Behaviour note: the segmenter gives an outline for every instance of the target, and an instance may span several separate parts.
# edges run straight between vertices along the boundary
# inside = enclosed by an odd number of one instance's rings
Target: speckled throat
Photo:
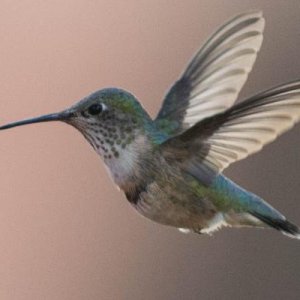
[[[147,137],[143,128],[135,117],[123,117],[122,114],[117,114],[108,111],[102,113],[102,122],[96,122],[87,115],[81,114],[85,119],[83,123],[79,120],[71,124],[79,130],[96,151],[102,158],[108,168],[111,175],[115,182],[123,189],[125,189],[129,178],[139,177],[140,163],[141,156],[151,147],[151,144]]]

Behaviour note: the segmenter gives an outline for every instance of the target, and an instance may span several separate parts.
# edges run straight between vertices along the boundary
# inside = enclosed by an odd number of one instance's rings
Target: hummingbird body
[[[123,90],[114,88],[104,89],[92,94],[64,111],[1,126],[0,130],[32,123],[51,121],[62,121],[78,129],[102,159],[116,185],[124,192],[127,199],[140,214],[158,223],[175,227],[184,232],[210,233],[224,226],[240,227],[244,226],[263,227],[272,227],[292,237],[300,239],[300,230],[280,213],[259,197],[241,188],[223,175],[222,171],[231,164],[258,151],[265,145],[290,128],[300,119],[300,80],[268,90],[237,104],[234,104],[239,92],[246,80],[261,45],[264,20],[260,12],[238,15],[219,29],[197,53],[181,77],[169,91],[156,118],[152,119],[133,95]]]

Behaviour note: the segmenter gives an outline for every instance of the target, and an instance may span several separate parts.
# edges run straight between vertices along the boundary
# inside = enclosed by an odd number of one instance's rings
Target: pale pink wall
[[[77,132],[64,124],[49,123],[30,126],[0,133],[0,299],[10,300],[55,299],[233,299],[299,299],[300,253],[300,242],[286,238],[272,231],[252,230],[225,230],[212,237],[179,234],[176,230],[156,225],[137,215],[111,182],[96,154]],[[213,30],[235,14],[255,8],[263,8],[267,23],[264,43],[255,67],[242,94],[249,95],[274,85],[300,77],[300,1],[237,1],[164,1],[158,0],[144,1],[136,0],[118,1],[72,0],[35,1],[31,0],[13,1],[2,0],[0,12],[0,119],[2,123],[63,109],[94,90],[107,86],[118,86],[128,89],[140,99],[152,115],[156,113],[166,90],[177,77],[193,53]],[[241,184],[264,197],[300,225],[300,126],[260,153],[230,168],[226,173]]]

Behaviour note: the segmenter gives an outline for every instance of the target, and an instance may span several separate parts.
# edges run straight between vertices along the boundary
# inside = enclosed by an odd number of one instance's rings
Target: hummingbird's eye
[[[104,108],[102,104],[96,103],[94,104],[92,104],[88,109],[88,113],[91,115],[96,115],[100,114],[103,110]]]

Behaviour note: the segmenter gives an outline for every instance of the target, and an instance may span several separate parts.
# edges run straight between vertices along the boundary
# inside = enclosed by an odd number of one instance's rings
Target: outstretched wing
[[[254,12],[245,14],[239,15],[224,25],[217,31],[211,37],[195,56],[188,66],[182,76],[169,91],[155,120],[160,129],[165,132],[172,135],[180,133],[193,125],[203,119],[223,111],[232,106],[235,101],[251,70],[263,40],[262,34],[264,27],[264,20],[261,12]]]
[[[234,162],[242,159],[253,153],[259,151],[263,146],[272,141],[279,135],[291,128],[300,119],[300,80],[269,90],[236,105],[224,112],[201,121],[183,133],[175,137],[171,138],[162,144],[163,153],[168,160],[172,159],[172,153],[177,152],[176,158],[182,163],[182,167],[192,174],[208,183],[218,173]]]

